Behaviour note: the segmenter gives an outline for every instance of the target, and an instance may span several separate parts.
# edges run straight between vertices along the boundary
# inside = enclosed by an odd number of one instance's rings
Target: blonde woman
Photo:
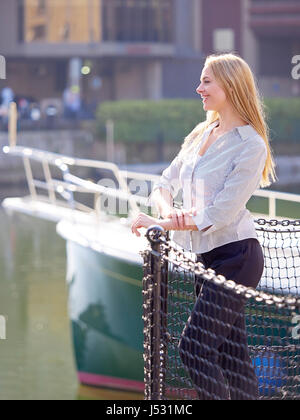
[[[261,99],[252,71],[246,62],[236,54],[210,55],[205,62],[197,92],[202,97],[204,109],[207,113],[207,119],[198,125],[186,138],[179,153],[154,187],[150,199],[159,212],[161,220],[140,213],[132,225],[132,232],[140,237],[139,229],[158,224],[168,231],[174,231],[172,239],[183,248],[196,254],[197,260],[203,263],[206,268],[212,268],[216,273],[245,286],[257,287],[264,269],[264,257],[256,232],[252,215],[246,208],[246,204],[259,186],[266,187],[276,180],[275,167],[269,142],[267,125]],[[257,379],[249,356],[244,315],[244,300],[219,287],[200,283],[196,275],[196,303],[182,335],[179,346],[180,356],[189,373],[200,399],[258,399]],[[183,209],[174,209],[173,200],[181,188],[183,195]]]

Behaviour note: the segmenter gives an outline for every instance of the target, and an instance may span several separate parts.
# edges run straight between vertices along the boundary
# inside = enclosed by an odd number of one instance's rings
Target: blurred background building
[[[0,0],[0,53],[7,58],[7,81],[0,81],[0,89],[8,85],[17,97],[23,97],[30,102],[43,102],[41,107],[46,107],[56,99],[58,108],[64,106],[67,114],[74,115],[80,108],[87,117],[92,115],[98,104],[106,100],[184,98],[196,98],[195,89],[198,82],[205,56],[217,52],[235,51],[245,58],[255,72],[263,95],[286,97],[300,95],[299,83],[291,78],[291,57],[300,53],[300,0],[75,0]]]

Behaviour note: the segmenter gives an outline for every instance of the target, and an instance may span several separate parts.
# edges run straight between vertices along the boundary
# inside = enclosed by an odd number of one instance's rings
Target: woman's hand
[[[162,227],[167,230],[197,230],[196,226],[192,218],[197,212],[196,208],[192,208],[191,210],[179,209],[172,209],[168,215],[163,215],[167,219],[162,220],[149,216],[143,213],[139,213],[139,214],[133,222],[131,226],[132,233],[139,237],[142,236],[137,229],[143,228],[147,228],[152,225],[158,225]]]
[[[164,218],[171,219],[172,223],[171,226],[171,230],[189,230],[194,223],[193,224],[192,219],[191,217],[196,215],[197,211],[195,207],[193,207],[193,208],[189,210],[183,209],[171,209],[171,210],[168,215],[164,216],[166,217]]]
[[[155,224],[159,224],[159,219],[149,216],[143,213],[139,213],[135,220],[133,222],[131,226],[132,233],[139,237],[142,235],[139,233],[138,229],[143,228],[147,228]]]

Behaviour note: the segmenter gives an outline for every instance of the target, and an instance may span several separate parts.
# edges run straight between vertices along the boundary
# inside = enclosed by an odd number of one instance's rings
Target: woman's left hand
[[[139,237],[141,236],[141,235],[138,230],[138,229],[143,228],[147,228],[154,224],[158,224],[159,222],[159,220],[153,217],[147,215],[143,213],[139,213],[139,214],[133,222],[131,226],[132,233]]]

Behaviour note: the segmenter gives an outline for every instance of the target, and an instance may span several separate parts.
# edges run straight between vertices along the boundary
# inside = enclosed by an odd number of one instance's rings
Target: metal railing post
[[[150,226],[146,235],[151,246],[151,250],[144,253],[144,277],[143,281],[144,307],[144,350],[145,372],[145,399],[152,400],[163,400],[164,392],[165,363],[166,343],[166,325],[166,316],[164,313],[166,306],[165,296],[167,292],[166,287],[167,272],[164,268],[168,264],[163,260],[161,247],[162,243],[162,236],[166,236],[164,230],[159,226]]]
[[[31,197],[34,199],[38,198],[37,197],[37,192],[34,184],[34,180],[31,167],[30,160],[28,157],[29,156],[23,156],[23,160],[25,171],[27,182]]]
[[[160,293],[161,305],[161,348],[160,352],[161,360],[161,371],[162,391],[161,389],[163,399],[165,398],[166,388],[166,379],[167,363],[168,341],[168,283],[169,263],[167,259],[162,261],[161,272],[161,289]],[[166,241],[169,242],[169,232],[166,232],[165,237]],[[165,249],[164,255],[168,257],[169,251]]]
[[[48,194],[50,202],[51,202],[54,204],[56,203],[56,199],[55,190],[53,187],[53,182],[50,169],[49,164],[47,161],[43,161],[42,164],[45,179],[47,184],[48,190]]]
[[[269,201],[269,217],[274,218],[276,217],[276,197],[274,196],[270,196]]]

